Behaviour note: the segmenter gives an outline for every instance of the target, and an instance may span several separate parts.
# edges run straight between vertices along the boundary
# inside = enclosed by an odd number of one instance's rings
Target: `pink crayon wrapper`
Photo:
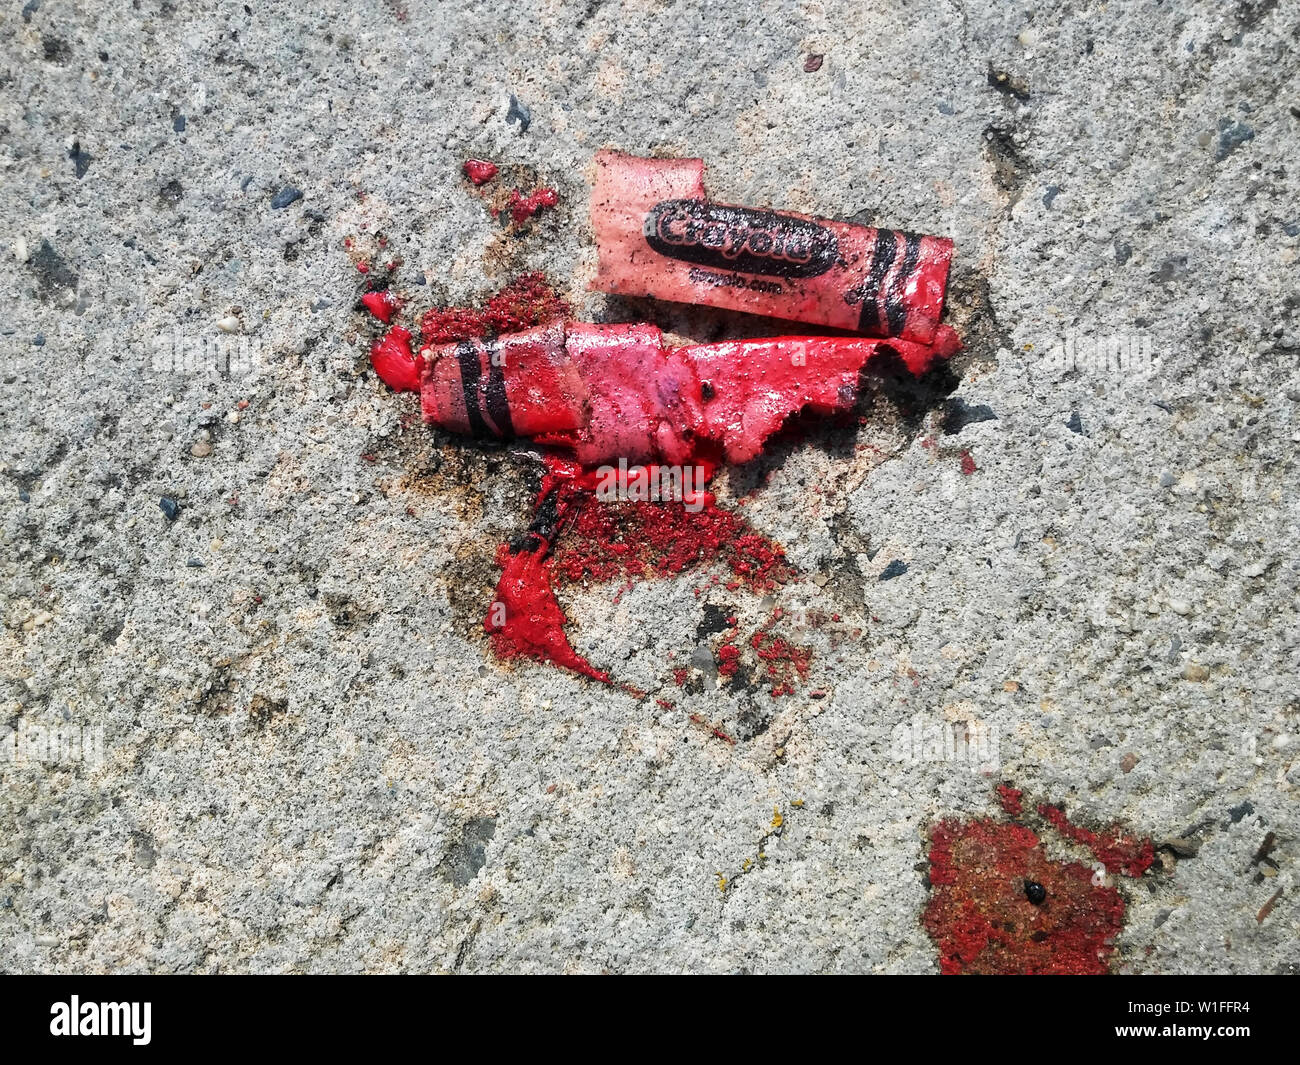
[[[648,159],[606,150],[597,153],[591,213],[600,261],[591,288],[623,296],[639,296],[717,307],[928,344],[932,341],[941,316],[953,244],[946,238],[880,229],[786,212],[713,203],[705,197],[702,159]]]

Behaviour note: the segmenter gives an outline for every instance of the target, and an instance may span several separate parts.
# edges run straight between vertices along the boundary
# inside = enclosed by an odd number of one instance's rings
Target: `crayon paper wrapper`
[[[714,203],[705,198],[702,159],[645,159],[603,150],[597,154],[591,213],[600,261],[591,288],[622,296],[645,297],[723,308],[885,337],[899,337],[925,344],[932,342],[942,311],[953,244],[948,239],[813,218],[798,214]]]

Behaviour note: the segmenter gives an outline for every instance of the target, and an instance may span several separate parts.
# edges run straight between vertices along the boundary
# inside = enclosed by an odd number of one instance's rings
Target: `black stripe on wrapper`
[[[507,398],[502,360],[498,343],[494,340],[485,344],[488,357],[489,373],[485,396],[486,413],[495,425],[498,435],[505,437],[514,437],[514,431]]]
[[[457,346],[457,357],[459,365],[466,413],[471,435],[478,436],[490,435],[480,407],[479,390],[481,371],[478,353],[470,341],[461,341]]]
[[[880,313],[878,303],[880,288],[896,254],[895,232],[886,230],[878,230],[868,279],[863,288],[862,307],[858,328],[860,332],[876,335],[880,335],[881,331]]]
[[[921,236],[911,233],[905,233],[905,250],[903,262],[890,287],[886,297],[886,313],[890,336],[901,336],[908,315],[904,299],[907,281],[915,270],[919,260]]]

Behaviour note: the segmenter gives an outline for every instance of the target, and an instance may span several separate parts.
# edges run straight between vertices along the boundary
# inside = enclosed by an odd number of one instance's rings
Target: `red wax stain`
[[[774,697],[793,694],[795,690],[795,683],[806,679],[812,656],[811,649],[795,646],[782,637],[772,635],[767,631],[767,626],[755,633],[751,639],[751,646],[764,663],[766,677],[773,685],[770,693]]]
[[[499,171],[498,167],[490,161],[478,159],[468,159],[463,165],[463,171],[472,184],[476,186],[481,186],[496,177]]]
[[[972,456],[968,450],[963,449],[960,453],[960,458],[961,470],[963,474],[968,476],[979,470]]]
[[[1121,932],[1125,903],[1116,889],[1093,884],[1093,872],[1081,863],[1050,860],[1036,834],[1024,825],[995,822],[987,819],[961,823],[947,819],[934,827],[929,858],[932,894],[921,921],[939,949],[942,974],[1100,975],[1106,972],[1116,936]],[[1027,882],[1042,888],[1042,901],[1036,906],[1029,896]]]
[[[421,322],[421,333],[425,344],[436,344],[519,331],[570,315],[570,307],[555,291],[539,271],[520,277],[489,297],[482,307],[462,307],[434,308],[425,313]]]
[[[1098,833],[1076,825],[1069,821],[1062,808],[1042,803],[1037,812],[1064,836],[1084,846],[1112,873],[1120,873],[1129,877],[1140,877],[1154,862],[1154,847],[1150,838],[1139,838],[1115,825],[1109,827]]]
[[[362,260],[356,263],[357,270],[362,274],[365,275],[369,273],[370,269],[369,262]]]
[[[583,506],[574,520],[573,533],[556,551],[556,571],[571,580],[607,581],[622,575],[635,579],[678,574],[699,565],[719,560],[745,585],[754,591],[771,590],[794,574],[780,546],[754,531],[742,518],[709,502],[693,514],[681,503],[617,502]]]
[[[608,683],[609,675],[596,669],[572,648],[565,633],[566,620],[554,590],[559,582],[604,582],[624,578],[642,579],[673,576],[707,563],[720,562],[754,591],[771,589],[794,573],[780,546],[757,533],[741,518],[709,502],[693,513],[682,502],[605,502],[595,499],[596,473],[573,462],[547,456],[545,474],[535,507],[538,516],[522,541],[499,548],[498,561],[504,569],[484,627],[492,636],[495,653],[504,660],[524,656],[548,661]],[[776,639],[755,646],[782,688],[792,679],[783,671],[791,667],[800,675],[807,670],[808,652],[793,653],[783,641]],[[678,684],[685,683],[686,669],[673,672]]]
[[[532,218],[545,209],[558,205],[559,199],[557,191],[549,187],[540,187],[525,196],[519,189],[512,190],[507,208],[515,225],[520,225]]]
[[[1012,787],[1006,783],[997,785],[996,791],[1003,809],[1012,817],[1019,817],[1023,811],[1023,791]]]

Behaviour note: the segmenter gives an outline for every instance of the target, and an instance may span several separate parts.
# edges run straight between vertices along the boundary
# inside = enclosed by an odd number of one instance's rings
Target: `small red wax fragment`
[[[357,263],[357,270],[364,275],[369,273],[370,267],[367,261],[362,260]]]
[[[469,159],[463,165],[463,171],[474,186],[481,186],[497,176],[499,169],[495,164],[487,160],[475,159]]]
[[[372,315],[385,324],[389,323],[395,313],[399,310],[401,305],[400,300],[389,291],[366,292],[361,298],[362,302]]]
[[[972,456],[969,451],[963,449],[960,454],[961,470],[963,474],[968,476],[976,472],[978,468]]]
[[[508,206],[514,224],[521,224],[533,217],[543,209],[556,206],[559,201],[558,193],[552,188],[547,187],[536,189],[525,197],[518,188],[512,191]]]
[[[718,307],[931,344],[941,316],[953,246],[949,239],[881,229],[784,212],[715,203],[705,198],[703,159],[645,159],[607,150],[595,154],[597,172],[591,200],[591,218],[598,250],[598,271],[590,287],[600,291]]]
[[[397,391],[418,391],[420,387],[421,360],[410,351],[410,331],[395,325],[380,339],[373,344],[371,351],[371,363],[377,374],[384,382]]]

